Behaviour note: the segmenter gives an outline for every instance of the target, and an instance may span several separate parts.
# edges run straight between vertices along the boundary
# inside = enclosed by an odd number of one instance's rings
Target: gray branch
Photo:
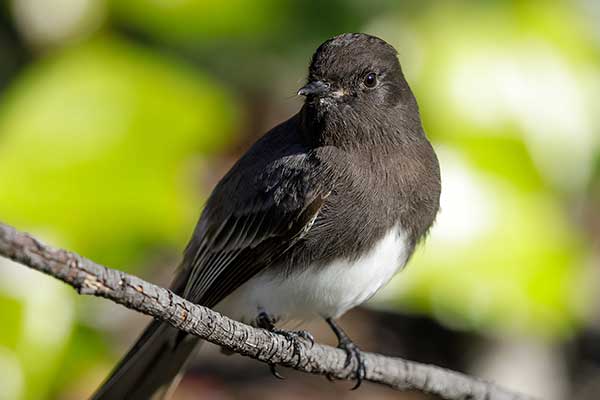
[[[46,245],[35,238],[0,222],[0,255],[59,279],[76,289],[80,294],[104,297],[124,306],[166,322],[177,328],[240,354],[265,362],[277,364],[314,374],[329,375],[338,379],[353,379],[354,363],[344,369],[346,355],[342,350],[316,343],[312,346],[304,340],[299,347],[299,355],[294,352],[293,343],[283,336],[249,326],[226,317],[208,308],[191,303],[170,291],[123,272],[104,267],[74,253]],[[513,393],[493,384],[456,372],[438,367],[371,353],[364,353],[367,366],[366,380],[382,384],[398,390],[415,390],[435,395],[448,400],[522,400],[531,399],[524,395]]]

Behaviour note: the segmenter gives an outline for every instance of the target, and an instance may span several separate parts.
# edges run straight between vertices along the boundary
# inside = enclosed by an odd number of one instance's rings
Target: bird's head
[[[390,45],[381,39],[367,34],[352,33],[337,36],[326,41],[318,48],[313,56],[310,64],[307,84],[298,90],[298,95],[306,97],[304,106],[305,116],[314,124],[324,126],[333,125],[351,130],[360,126],[376,127],[391,118],[402,119],[402,113],[409,117],[413,113],[418,119],[418,112],[415,99],[403,75],[397,56],[397,51]]]

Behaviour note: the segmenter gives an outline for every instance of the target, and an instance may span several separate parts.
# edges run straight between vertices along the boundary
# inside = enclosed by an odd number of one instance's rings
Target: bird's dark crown
[[[363,69],[381,69],[400,68],[397,58],[397,51],[390,45],[381,39],[370,35],[358,33],[349,33],[336,36],[326,41],[318,47],[312,58],[309,70],[309,79],[319,78],[342,79],[355,74]]]

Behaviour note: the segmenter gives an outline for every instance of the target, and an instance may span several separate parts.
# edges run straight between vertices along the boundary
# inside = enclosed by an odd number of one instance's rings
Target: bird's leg
[[[298,357],[298,362],[301,357],[301,344],[299,341],[300,338],[307,340],[313,346],[315,341],[313,335],[309,332],[303,330],[293,331],[289,331],[280,329],[275,326],[276,320],[264,311],[260,311],[256,319],[256,326],[285,337],[291,341],[293,345],[293,354]],[[284,379],[284,377],[280,375],[276,368],[275,364],[269,363],[270,369],[274,376],[279,379]]]
[[[349,366],[353,358],[356,358],[357,366],[355,373],[356,383],[352,390],[356,389],[361,385],[366,373],[366,363],[362,354],[358,347],[349,337],[333,318],[327,318],[325,319],[335,334],[338,340],[338,348],[343,349],[346,353],[346,358],[344,368]],[[328,379],[332,380],[332,378],[328,375]]]

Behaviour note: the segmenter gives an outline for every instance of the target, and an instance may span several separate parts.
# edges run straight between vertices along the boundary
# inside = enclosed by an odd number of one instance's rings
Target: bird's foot
[[[355,375],[356,383],[351,390],[359,389],[366,375],[366,362],[361,351],[358,347],[332,318],[325,319],[331,327],[338,339],[338,345],[337,347],[345,351],[346,357],[344,364],[344,369],[351,365],[353,359],[356,359],[356,364]],[[333,381],[334,379],[332,375],[327,375],[327,379]]]
[[[298,361],[300,361],[302,354],[301,347],[302,349],[302,344],[301,339],[308,341],[311,347],[314,345],[315,341],[314,336],[309,332],[304,330],[290,331],[280,329],[275,326],[276,321],[265,312],[260,312],[256,321],[256,325],[273,333],[278,334],[283,336],[292,342],[293,350],[293,355],[297,357]],[[276,365],[270,363],[269,366],[272,374],[279,379],[286,379],[276,370]]]
[[[351,363],[353,358],[356,360],[357,366],[355,371],[356,383],[351,390],[354,390],[361,386],[366,374],[366,363],[363,355],[361,351],[356,344],[347,337],[346,336],[345,340],[340,340],[338,347],[346,352],[346,359],[344,364],[344,368],[347,368]]]
[[[309,342],[311,348],[315,344],[315,340],[313,335],[309,332],[305,330],[298,330],[290,331],[276,328],[272,328],[271,332],[281,335],[285,337],[289,340],[293,342],[294,348],[294,354],[299,355],[297,351],[300,347],[301,343],[300,343],[299,339],[303,339]]]

